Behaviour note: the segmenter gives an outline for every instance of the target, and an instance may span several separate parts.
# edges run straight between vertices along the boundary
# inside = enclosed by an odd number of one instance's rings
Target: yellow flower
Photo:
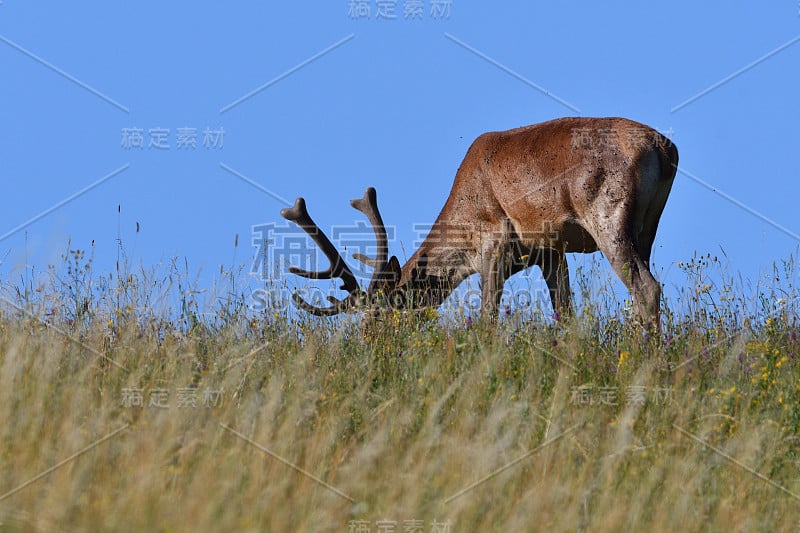
[[[619,357],[618,366],[623,366],[630,357],[630,352],[626,351],[621,351]]]
[[[702,285],[704,286],[698,288],[697,291],[697,295],[709,292],[711,288],[711,285]]]

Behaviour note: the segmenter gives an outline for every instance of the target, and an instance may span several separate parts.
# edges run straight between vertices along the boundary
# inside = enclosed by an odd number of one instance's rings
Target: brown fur
[[[427,261],[426,275],[435,277],[443,290],[435,290],[425,303],[437,306],[459,282],[474,272],[482,275],[482,311],[496,313],[505,280],[513,273],[535,263],[542,268],[555,310],[568,313],[570,306],[569,278],[564,253],[602,251],[631,293],[638,315],[653,321],[658,317],[660,287],[649,271],[650,254],[657,227],[677,169],[678,157],[676,146],[652,128],[623,118],[564,118],[506,131],[485,133],[473,142],[456,174],[452,190],[429,235],[401,271],[400,285],[411,284],[422,290],[413,273],[423,256]]]

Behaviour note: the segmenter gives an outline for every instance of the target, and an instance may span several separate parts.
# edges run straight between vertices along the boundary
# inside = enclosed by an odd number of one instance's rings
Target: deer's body
[[[375,271],[383,274],[380,282],[374,278],[371,290],[412,290],[421,305],[438,305],[465,278],[474,273],[482,274],[482,312],[497,312],[504,281],[514,273],[535,264],[541,267],[549,289],[554,309],[568,312],[570,303],[569,277],[564,253],[603,251],[614,269],[631,292],[637,313],[652,320],[658,316],[660,288],[648,269],[657,226],[677,170],[678,154],[674,144],[650,127],[623,118],[564,118],[506,131],[482,134],[473,142],[457,172],[450,194],[426,240],[401,269],[395,259],[383,261]]]

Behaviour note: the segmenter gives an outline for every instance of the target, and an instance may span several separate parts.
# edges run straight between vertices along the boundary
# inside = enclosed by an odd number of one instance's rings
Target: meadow
[[[580,303],[574,317],[558,321],[508,308],[499,323],[465,317],[444,319],[433,312],[393,312],[369,324],[298,316],[283,306],[252,311],[240,272],[220,272],[218,283],[205,294],[178,260],[151,271],[121,267],[110,273],[94,272],[90,255],[72,249],[60,264],[41,274],[3,282],[0,306],[0,529],[11,531],[195,531],[605,531],[651,529],[669,531],[796,531],[800,526],[800,334],[794,258],[779,261],[765,278],[749,284],[736,279],[716,257],[698,256],[677,265],[685,281],[678,295],[665,299],[661,334],[647,334],[628,321],[626,304],[596,285],[597,272],[583,271],[572,279]]]

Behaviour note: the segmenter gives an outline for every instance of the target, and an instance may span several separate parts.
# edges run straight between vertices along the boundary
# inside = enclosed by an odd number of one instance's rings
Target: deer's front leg
[[[482,260],[481,277],[481,316],[494,320],[497,316],[499,309],[502,296],[502,291],[505,280],[501,274],[503,269],[503,258],[504,254],[499,250],[492,250],[485,252]]]
[[[481,260],[481,283],[482,291],[481,312],[483,316],[495,320],[499,311],[505,280],[510,276],[512,265],[511,251],[513,240],[513,228],[510,220],[505,219],[502,224],[502,228],[483,248]]]
[[[558,313],[562,316],[567,316],[571,314],[571,295],[568,266],[566,257],[564,253],[554,249],[546,248],[538,251],[536,255],[536,263],[541,267],[542,273],[549,290],[551,302],[554,312]]]

